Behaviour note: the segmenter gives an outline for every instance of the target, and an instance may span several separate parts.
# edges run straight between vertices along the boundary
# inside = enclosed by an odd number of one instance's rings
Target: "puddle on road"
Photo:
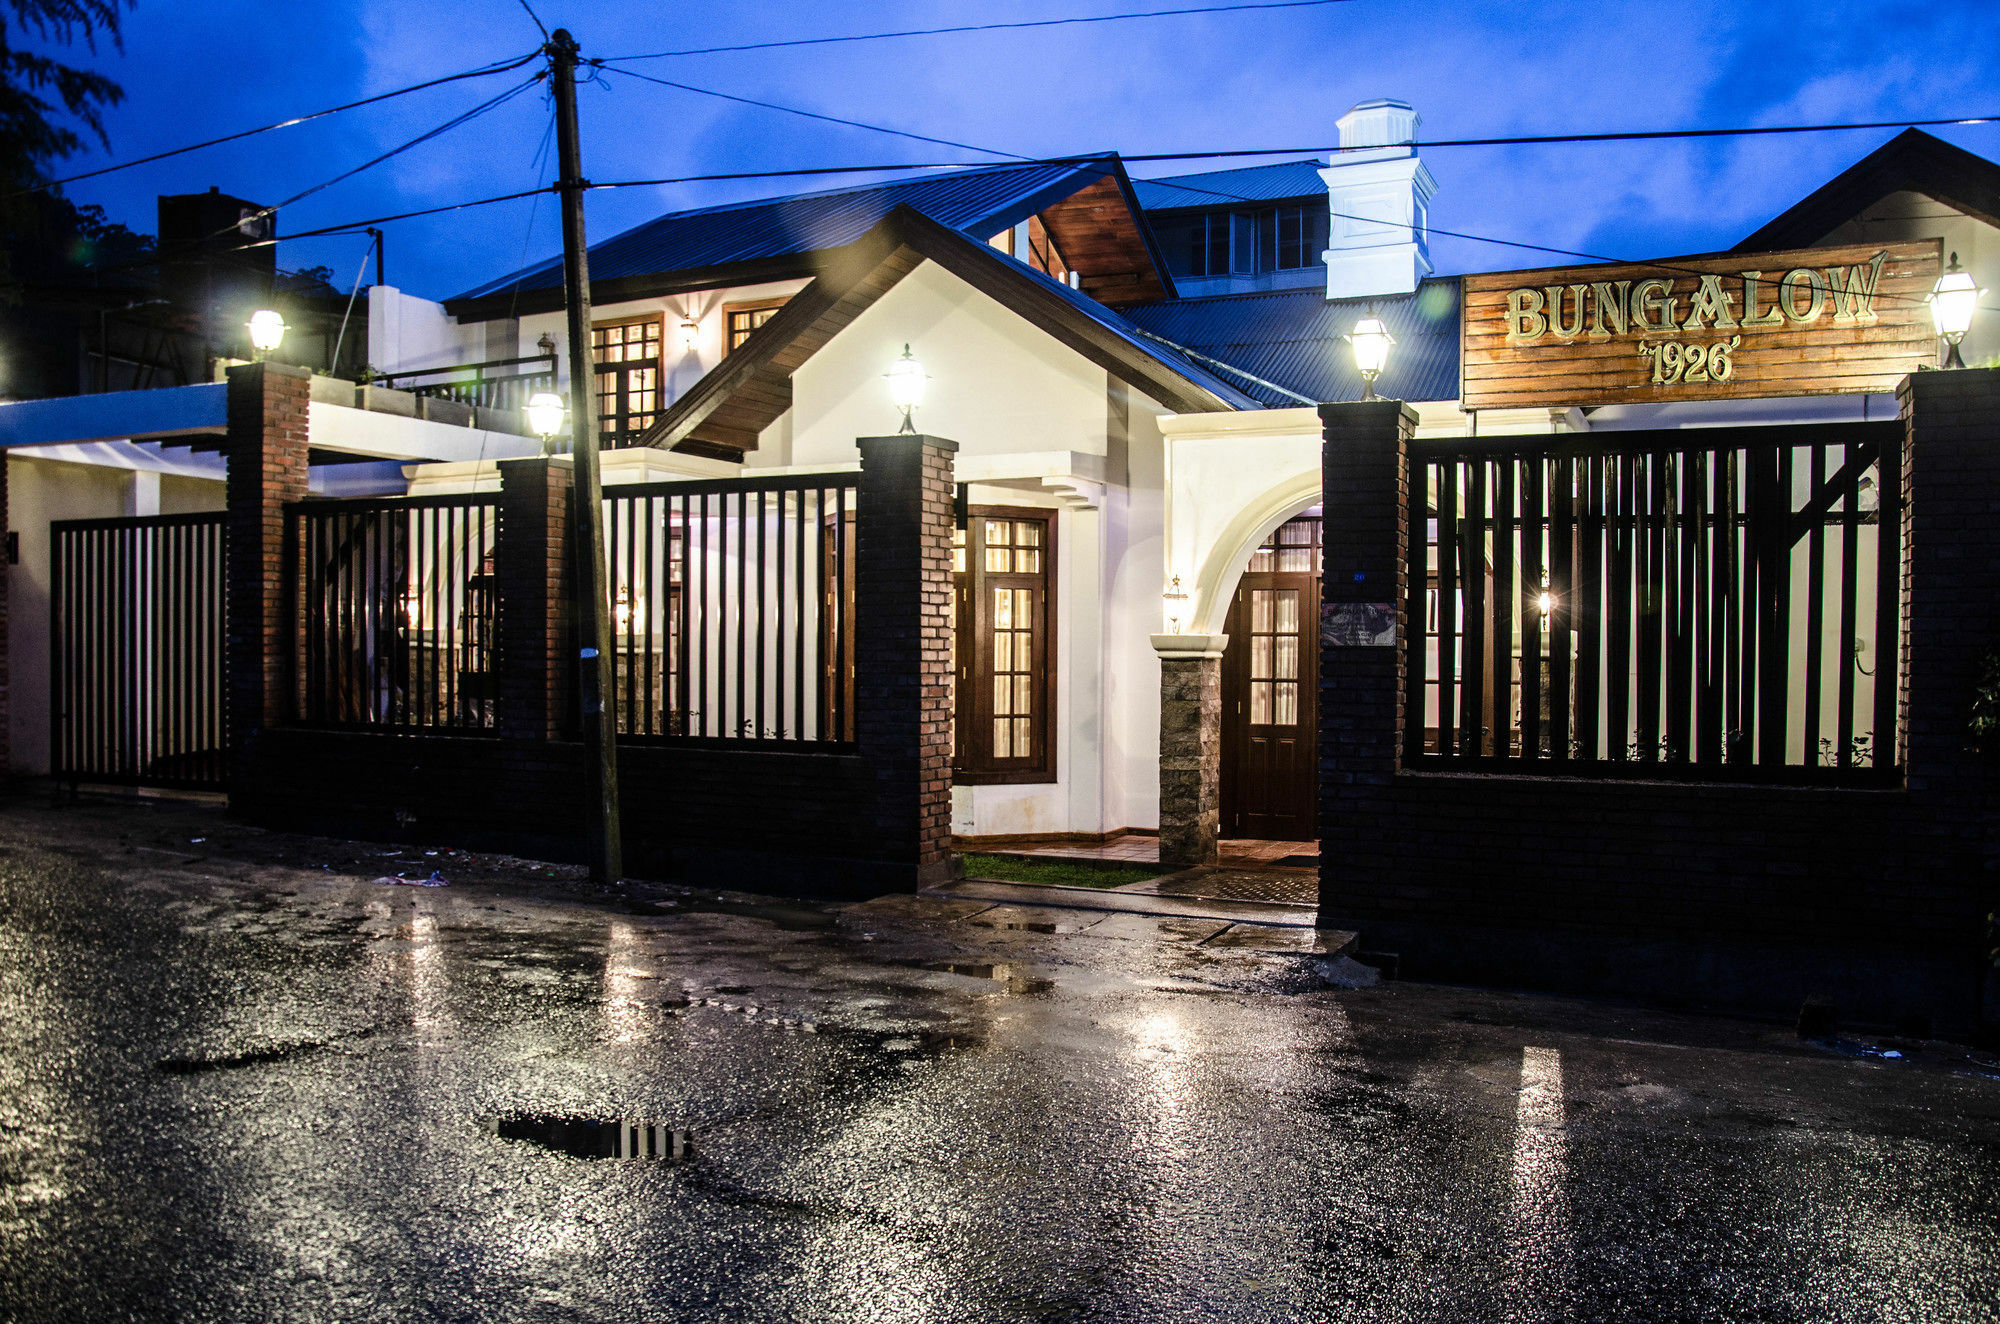
[[[1052,980],[1023,973],[1024,967],[1017,964],[957,961],[927,962],[922,968],[995,982],[1004,985],[1009,994],[1026,995],[1046,993],[1055,987]]]
[[[733,901],[724,899],[692,896],[684,898],[653,903],[650,913],[668,915],[694,913],[726,914],[764,920],[784,930],[796,932],[826,931],[837,927],[837,917],[827,912],[799,907]]]
[[[609,1158],[618,1159],[682,1160],[692,1156],[691,1131],[659,1122],[624,1119],[601,1119],[562,1115],[516,1113],[486,1120],[490,1133],[506,1140],[524,1141],[572,1157],[587,1159]]]
[[[326,1045],[316,1042],[303,1042],[232,1054],[201,1058],[171,1057],[155,1062],[155,1068],[165,1074],[178,1075],[191,1075],[217,1071],[226,1071],[287,1061],[318,1051]]]

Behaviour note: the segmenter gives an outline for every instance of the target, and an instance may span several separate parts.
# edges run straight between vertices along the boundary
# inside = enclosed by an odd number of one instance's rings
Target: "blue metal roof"
[[[1025,264],[1017,264],[1070,305],[1139,350],[1238,409],[1255,409],[1262,403],[1247,384],[1231,376],[1214,371],[1157,339],[1137,333],[1134,324],[1089,296]],[[1170,303],[1150,306],[1172,307]]]
[[[1364,388],[1343,338],[1371,305],[1397,340],[1376,389],[1382,397],[1414,401],[1456,399],[1459,394],[1460,287],[1457,278],[1432,278],[1409,295],[1363,300],[1328,301],[1319,288],[1186,299],[1130,306],[1120,310],[1121,317],[1142,330],[1239,369],[1319,403],[1359,400]],[[1244,380],[1232,379],[1239,389],[1269,407],[1295,407],[1299,400]]]
[[[1318,172],[1326,164],[1315,159],[1144,180],[1132,181],[1141,207],[1147,211],[1181,208],[1223,206],[1236,201],[1262,201],[1324,195],[1326,187]]]
[[[877,184],[727,204],[666,214],[589,247],[592,283],[625,277],[704,269],[758,259],[789,256],[839,247],[856,241],[898,205],[907,205],[942,224],[983,240],[1119,169],[1113,155],[1088,160],[945,172]],[[559,256],[460,294],[460,300],[509,291],[558,288],[563,280]]]

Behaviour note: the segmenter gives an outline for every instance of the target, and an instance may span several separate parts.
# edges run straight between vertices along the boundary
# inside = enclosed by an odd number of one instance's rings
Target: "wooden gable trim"
[[[1068,303],[1040,277],[981,242],[966,237],[906,207],[899,207],[858,242],[831,255],[826,270],[664,413],[642,443],[669,449],[693,442],[754,448],[757,435],[791,407],[791,376],[804,363],[925,260],[933,261],[1052,338],[1177,412],[1219,412],[1235,406],[1194,383]]]
[[[1108,173],[1094,183],[1040,212],[1040,217],[1065,265],[1078,273],[1081,289],[1109,307],[1170,297],[1120,181]]]

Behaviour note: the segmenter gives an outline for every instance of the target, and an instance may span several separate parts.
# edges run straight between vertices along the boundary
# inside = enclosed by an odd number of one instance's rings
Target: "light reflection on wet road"
[[[1382,1320],[1947,1320],[2000,1318],[2000,1085],[1955,1050],[1927,1049],[1899,1067],[1805,1048],[1768,1027],[1416,985],[1347,992],[1312,987],[1288,958],[1198,947],[1171,925],[1119,924],[1112,939],[951,925],[952,908],[900,903],[782,924],[725,908],[601,907],[473,885],[418,892],[299,868],[177,867],[71,843],[52,853],[52,827],[0,815],[0,1317],[189,1319]],[[651,1163],[586,1157],[495,1132],[496,1118],[523,1114],[645,1122],[692,1135],[688,1155]]]

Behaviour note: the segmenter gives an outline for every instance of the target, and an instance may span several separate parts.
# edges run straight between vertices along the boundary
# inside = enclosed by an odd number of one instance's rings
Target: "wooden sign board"
[[[1926,299],[1941,271],[1941,240],[1928,240],[1762,253],[1679,258],[1633,265],[1603,265],[1465,276],[1463,283],[1462,407],[1466,409],[1575,406],[1890,391],[1906,375],[1935,360],[1938,341]]]

